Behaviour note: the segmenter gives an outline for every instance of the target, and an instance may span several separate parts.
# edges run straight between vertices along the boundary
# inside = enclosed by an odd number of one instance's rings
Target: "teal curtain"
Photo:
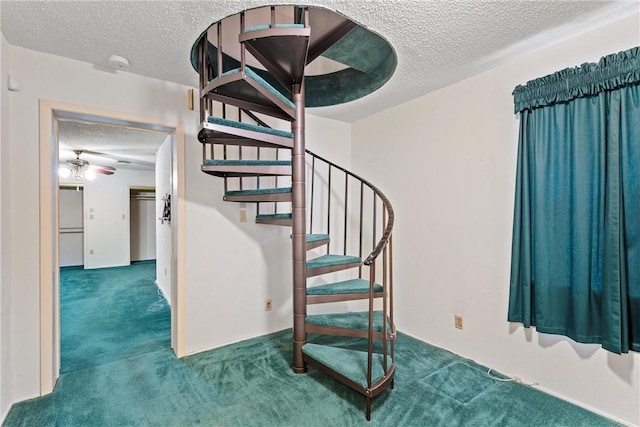
[[[517,87],[514,91],[515,110],[520,116],[508,321],[521,323],[526,327],[535,326],[539,332],[565,335],[581,343],[597,343],[616,354],[640,350],[640,48],[604,57],[600,62],[564,70]]]

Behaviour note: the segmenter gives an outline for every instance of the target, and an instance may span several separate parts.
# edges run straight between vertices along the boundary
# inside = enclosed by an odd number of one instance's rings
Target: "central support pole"
[[[307,337],[305,324],[306,316],[306,207],[305,184],[306,174],[305,151],[305,104],[304,83],[293,85],[292,90],[294,103],[296,107],[296,117],[292,124],[292,131],[294,135],[294,145],[292,157],[292,211],[293,229],[292,233],[293,277],[293,368],[295,373],[304,373],[307,369],[302,358],[302,347],[306,342]]]

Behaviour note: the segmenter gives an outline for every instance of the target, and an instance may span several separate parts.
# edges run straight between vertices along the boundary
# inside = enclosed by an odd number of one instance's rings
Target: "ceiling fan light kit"
[[[78,158],[82,152],[81,150],[73,150],[77,157],[74,159],[68,160],[59,166],[58,173],[59,177],[64,178],[73,177],[77,181],[92,180],[96,178],[96,172],[107,175],[111,175],[115,172],[115,168],[108,166],[93,166],[86,160]]]

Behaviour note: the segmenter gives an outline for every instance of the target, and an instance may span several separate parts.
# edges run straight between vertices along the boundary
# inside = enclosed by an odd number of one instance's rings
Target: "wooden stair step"
[[[206,159],[201,168],[203,172],[213,175],[223,177],[263,176],[286,176],[291,175],[292,166],[291,161],[281,160],[241,160],[219,159]]]
[[[362,312],[353,312],[326,314],[310,315],[306,316],[307,332],[310,333],[327,334],[345,336],[361,337],[366,338],[368,333],[369,314],[366,310]],[[383,311],[374,311],[373,326],[374,338],[378,339],[382,339],[383,323]],[[388,339],[392,340],[396,338],[394,328],[387,316],[387,329]]]
[[[334,373],[339,374],[338,380],[346,379],[348,382],[342,381],[363,394],[369,386],[367,383],[367,374],[368,354],[365,352],[321,345],[311,343],[307,343],[302,348],[303,357],[307,363],[317,368],[326,368]],[[374,353],[372,359],[372,385],[381,380],[385,375],[383,363],[383,355]]]
[[[307,270],[307,277],[311,277],[314,276],[347,269],[361,266],[363,260],[359,257],[340,255],[329,254],[308,260],[306,264]]]
[[[256,216],[256,223],[263,224],[285,226],[292,227],[292,214],[289,213],[285,214],[261,214]]]
[[[199,141],[203,143],[208,143],[260,147],[269,147],[292,148],[294,135],[290,132],[280,130],[248,123],[231,120],[213,116],[209,116],[206,121],[202,123],[199,129],[198,136]]]
[[[275,26],[265,25],[248,28],[239,37],[239,41],[245,44],[246,49],[282,84],[287,87],[302,81],[307,58],[307,53],[311,29],[301,24],[276,24]]]
[[[369,298],[369,280],[356,278],[348,280],[311,287],[307,287],[307,303],[310,304],[324,303],[362,299]],[[383,286],[374,282],[374,297],[383,297]]]
[[[237,202],[290,202],[292,199],[292,187],[281,187],[279,188],[270,188],[254,189],[227,191],[222,200]]]
[[[269,83],[248,67],[243,68],[238,68],[228,71],[213,80],[203,88],[203,92],[210,98],[220,102],[290,121],[295,119],[296,109],[294,103]]]

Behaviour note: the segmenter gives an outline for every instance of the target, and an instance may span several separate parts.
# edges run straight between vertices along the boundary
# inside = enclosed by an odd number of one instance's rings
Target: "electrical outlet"
[[[243,210],[240,210],[239,213],[239,222],[244,223],[248,222],[247,221],[247,211]]]
[[[271,311],[272,309],[272,302],[271,298],[267,298],[265,301],[265,311]]]
[[[94,250],[92,249],[90,249],[89,252],[90,255],[93,255],[94,254]]]
[[[455,324],[455,328],[458,329],[462,330],[463,328],[463,317],[459,315],[455,315],[454,320]]]

